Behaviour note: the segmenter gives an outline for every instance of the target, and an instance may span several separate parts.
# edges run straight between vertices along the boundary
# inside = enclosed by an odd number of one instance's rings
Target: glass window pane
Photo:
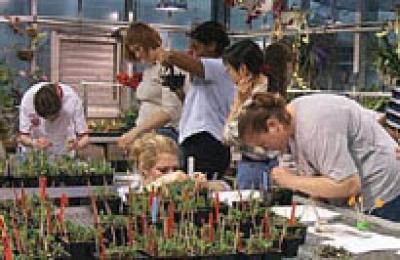
[[[110,20],[121,20],[123,15],[124,9],[124,1],[120,0],[83,0],[83,17],[93,19]]]
[[[52,1],[46,0],[38,0],[38,13],[39,15],[50,16],[56,16],[73,17],[77,17],[78,15],[78,0],[50,0]]]
[[[29,1],[23,0],[0,0],[0,14],[5,15],[28,15],[30,7],[29,6]]]

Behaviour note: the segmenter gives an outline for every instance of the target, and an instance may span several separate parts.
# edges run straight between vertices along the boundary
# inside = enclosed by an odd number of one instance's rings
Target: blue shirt
[[[235,93],[235,88],[233,82],[228,74],[221,58],[217,59],[209,58],[203,58],[201,61],[204,67],[204,78],[194,76],[192,80],[192,85],[185,97],[182,116],[179,125],[179,142],[181,143],[187,138],[193,135],[204,131],[209,133],[214,136],[217,140],[222,140],[223,127],[229,114]]]

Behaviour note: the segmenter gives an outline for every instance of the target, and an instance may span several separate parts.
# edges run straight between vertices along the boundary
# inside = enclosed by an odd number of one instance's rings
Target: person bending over
[[[396,159],[394,151],[397,144],[377,121],[372,117],[356,102],[344,97],[327,94],[318,94],[301,97],[295,99],[287,105],[282,98],[269,93],[260,93],[255,95],[239,116],[239,135],[242,141],[248,145],[255,146],[261,146],[266,149],[283,151],[289,146],[297,164],[298,174],[287,168],[281,167],[274,168],[271,173],[271,177],[277,185],[305,193],[315,198],[333,199],[338,198],[346,198],[360,193],[363,198],[365,211],[372,211],[372,214],[389,220],[400,221],[400,161]],[[379,199],[385,202],[383,208],[374,208],[374,202]]]
[[[23,146],[45,151],[50,155],[61,155],[73,151],[80,150],[86,146],[89,140],[87,127],[84,115],[82,103],[77,93],[69,86],[57,83],[42,82],[32,86],[24,95],[21,102],[19,114],[19,141]]]

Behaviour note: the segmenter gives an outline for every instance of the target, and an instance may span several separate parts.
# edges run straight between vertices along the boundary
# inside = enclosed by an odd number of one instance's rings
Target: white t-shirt
[[[28,134],[33,138],[43,137],[48,139],[52,142],[52,146],[46,151],[50,154],[58,155],[67,153],[66,146],[66,141],[80,135],[87,133],[87,127],[84,115],[82,103],[77,93],[69,86],[63,84],[59,84],[61,89],[62,107],[58,118],[54,121],[45,120],[36,113],[34,106],[34,96],[40,88],[49,83],[45,82],[41,82],[29,88],[23,96],[20,107],[19,128],[20,134]]]
[[[204,78],[193,76],[192,85],[187,94],[184,103],[182,116],[179,127],[179,142],[181,143],[187,138],[193,135],[204,131],[212,134],[214,138],[221,141],[225,122],[228,116],[235,93],[235,88],[233,82],[228,74],[221,58],[216,59],[212,58],[202,58],[201,61],[204,67]]]

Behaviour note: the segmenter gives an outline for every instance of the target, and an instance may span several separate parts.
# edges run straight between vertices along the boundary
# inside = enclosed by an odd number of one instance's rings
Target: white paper
[[[327,244],[337,248],[343,247],[346,250],[354,254],[359,254],[368,252],[373,251],[392,250],[396,250],[400,249],[400,239],[393,237],[379,234],[371,232],[366,232],[360,231],[353,227],[342,224],[327,224],[323,227],[327,230],[321,233],[319,232],[315,232],[315,227],[309,227],[308,232],[312,233],[319,236],[325,237],[327,240],[322,242],[322,244]]]
[[[218,192],[219,196],[219,201],[228,205],[231,206],[233,202],[239,202],[240,200],[240,195],[242,200],[243,201],[247,201],[253,199],[255,199],[260,200],[261,196],[260,197],[260,192],[257,190],[236,190],[234,191],[228,191]],[[217,192],[212,192],[212,197],[214,198]]]
[[[296,205],[296,209],[295,216],[300,219],[300,222],[305,223],[313,223],[317,221],[318,218],[321,221],[328,221],[336,218],[340,216],[342,214],[323,208],[319,207],[315,207],[311,205]],[[286,218],[290,218],[291,212],[291,206],[275,206],[271,208],[273,209],[272,210],[275,214],[286,217]]]

